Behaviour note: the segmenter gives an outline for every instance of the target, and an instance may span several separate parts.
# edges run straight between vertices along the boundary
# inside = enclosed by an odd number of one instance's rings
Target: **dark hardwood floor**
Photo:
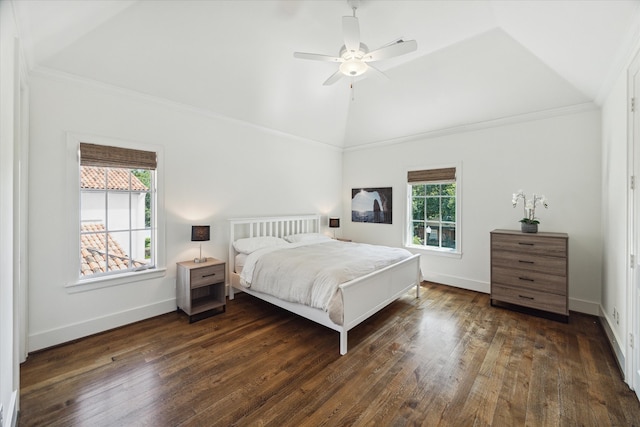
[[[338,333],[243,294],[228,303],[227,312],[189,325],[185,314],[171,313],[30,355],[21,368],[21,426],[212,426],[217,425],[326,426],[359,425],[394,426],[414,425],[441,426],[493,425],[640,426],[640,403],[623,381],[596,317],[572,313],[568,324],[490,306],[487,295],[425,282],[419,301],[409,294],[349,332],[349,354],[340,357]]]

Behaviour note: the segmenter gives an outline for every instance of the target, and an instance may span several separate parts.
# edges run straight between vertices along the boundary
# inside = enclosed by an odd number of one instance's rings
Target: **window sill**
[[[405,245],[405,248],[409,250],[415,250],[423,252],[425,254],[460,259],[462,258],[462,253],[451,249],[433,248],[423,246],[413,245]]]
[[[165,276],[166,272],[166,268],[158,268],[139,272],[134,272],[119,274],[116,276],[103,276],[94,278],[78,280],[68,284],[65,287],[68,293],[76,293],[126,284],[141,281],[154,279]]]

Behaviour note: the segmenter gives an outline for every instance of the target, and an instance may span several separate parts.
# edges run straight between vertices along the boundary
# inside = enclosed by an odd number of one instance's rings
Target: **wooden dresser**
[[[491,234],[491,305],[498,301],[550,312],[564,316],[564,320],[568,321],[569,312],[568,305],[568,234],[551,232],[528,233],[512,230],[493,230]]]

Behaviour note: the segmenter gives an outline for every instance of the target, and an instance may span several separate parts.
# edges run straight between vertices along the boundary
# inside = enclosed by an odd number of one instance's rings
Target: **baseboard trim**
[[[6,412],[10,418],[2,424],[8,426],[14,427],[18,425],[18,416],[17,399],[18,391],[14,390],[12,393],[9,405]]]
[[[610,327],[612,323],[601,306],[600,307],[600,311],[598,315],[600,322],[617,364],[623,379],[626,382],[624,366],[626,366],[625,356],[623,347],[621,347],[621,340],[617,336],[614,328]]]
[[[482,293],[490,294],[490,283],[454,276],[430,272],[423,274],[423,280],[442,284]],[[599,303],[572,298],[569,298],[569,307],[570,311],[574,311],[595,316],[599,316],[601,312]]]
[[[99,317],[53,329],[29,335],[28,340],[28,352],[40,350],[108,330],[166,313],[176,310],[176,301],[174,297],[170,299],[108,315]]]
[[[570,311],[574,311],[595,316],[600,316],[600,304],[595,302],[587,301],[573,298],[569,298],[569,307]]]
[[[490,293],[490,283],[478,281],[460,277],[430,272],[423,274],[423,280],[460,288],[483,293]]]

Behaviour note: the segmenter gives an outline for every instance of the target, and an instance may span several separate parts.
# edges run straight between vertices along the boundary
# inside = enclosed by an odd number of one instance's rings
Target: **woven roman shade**
[[[427,182],[455,181],[456,177],[456,167],[451,167],[449,168],[445,168],[433,169],[414,171],[408,171],[408,183]]]
[[[157,156],[155,152],[102,145],[86,143],[80,143],[80,165],[85,166],[104,167],[153,170],[157,169]]]

